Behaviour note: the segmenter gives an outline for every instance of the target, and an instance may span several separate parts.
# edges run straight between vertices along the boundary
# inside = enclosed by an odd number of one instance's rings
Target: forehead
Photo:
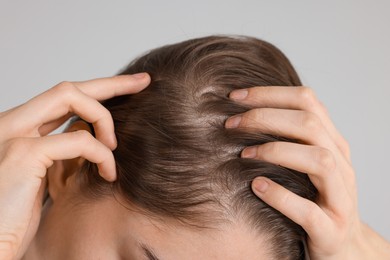
[[[55,239],[49,242],[61,248],[56,248],[60,255],[71,254],[65,259],[138,259],[143,260],[152,259],[167,260],[200,259],[205,260],[254,259],[274,259],[269,252],[270,243],[266,235],[261,234],[250,227],[244,221],[226,222],[215,228],[204,229],[191,227],[181,224],[177,221],[159,218],[152,218],[133,209],[126,207],[114,199],[104,199],[84,204],[72,204],[71,208],[58,204],[58,208],[53,209],[53,213],[48,216],[46,222],[56,226],[51,233]],[[143,247],[149,248],[158,258],[148,257]]]
[[[136,245],[136,250],[140,252],[144,255],[142,259],[156,259],[151,257],[147,258],[146,248],[158,257],[159,260],[205,259],[222,259],[226,260],[231,259],[272,259],[269,254],[269,250],[267,240],[267,236],[259,234],[241,221],[233,222],[226,222],[215,228],[197,228],[186,225],[173,220],[169,220],[160,218],[152,218],[137,211],[120,209],[119,220],[117,224],[121,226],[119,230],[126,230],[127,236],[125,236],[126,242],[122,245]]]

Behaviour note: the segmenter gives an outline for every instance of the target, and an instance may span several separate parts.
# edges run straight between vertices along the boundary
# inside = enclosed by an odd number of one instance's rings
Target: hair
[[[116,97],[102,103],[111,112],[114,122],[118,145],[114,153],[117,169],[117,181],[112,184],[111,188],[120,193],[129,205],[134,205],[151,215],[178,220],[186,225],[200,227],[212,226],[224,221],[231,222],[243,221],[259,233],[267,236],[273,257],[277,259],[304,259],[304,243],[306,235],[302,228],[255,196],[251,189],[251,181],[258,176],[265,176],[303,197],[313,201],[317,195],[317,191],[305,174],[260,160],[240,158],[240,153],[244,147],[282,140],[293,141],[282,137],[266,134],[253,129],[225,129],[224,123],[228,117],[248,111],[252,108],[229,100],[228,96],[231,90],[256,86],[301,86],[300,79],[289,61],[280,50],[271,44],[255,38],[239,36],[209,36],[157,48],[136,59],[118,74],[132,74],[140,72],[148,72],[151,76],[151,84],[139,94]],[[96,165],[86,161],[82,169],[86,172],[85,189],[87,194],[94,196],[102,196],[110,185],[98,175]]]

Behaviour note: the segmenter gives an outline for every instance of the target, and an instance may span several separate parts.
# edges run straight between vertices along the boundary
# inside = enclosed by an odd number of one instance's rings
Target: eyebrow
[[[143,249],[144,254],[147,258],[149,260],[162,260],[158,257],[157,257],[153,250],[146,246],[147,245],[141,244],[141,248]]]

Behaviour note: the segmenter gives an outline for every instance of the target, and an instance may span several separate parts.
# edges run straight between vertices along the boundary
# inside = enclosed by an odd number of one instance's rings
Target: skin
[[[0,214],[1,218],[0,233],[0,259],[18,259],[23,256],[36,232],[40,220],[43,194],[46,187],[46,177],[47,169],[52,166],[54,161],[70,159],[81,157],[96,163],[102,177],[108,180],[115,180],[115,163],[111,149],[116,148],[116,141],[112,119],[110,114],[98,101],[120,95],[136,93],[145,88],[150,83],[150,77],[146,74],[130,76],[121,76],[93,80],[82,82],[63,82],[23,104],[0,114],[0,177]],[[81,130],[75,132],[58,134],[49,136],[48,134],[65,122],[72,114],[77,114],[87,121],[93,124],[97,136],[97,140],[86,131]]]
[[[248,147],[243,150],[241,156],[247,158],[253,158],[266,161],[306,173],[319,192],[318,198],[315,203],[300,197],[274,182],[266,178],[260,177],[255,179],[252,183],[253,190],[257,196],[304,228],[308,235],[308,248],[312,259],[385,259],[390,258],[390,244],[361,221],[358,213],[355,174],[351,163],[349,145],[336,129],[329,117],[325,108],[310,88],[304,87],[254,87],[249,89],[237,90],[230,93],[230,98],[254,108],[246,113],[229,118],[226,123],[227,128],[244,128],[250,131],[259,131],[299,140],[300,144],[284,142],[272,142],[260,146]]]
[[[173,260],[190,259],[243,259],[273,259],[269,252],[265,238],[255,233],[244,223],[226,223],[211,229],[197,229],[170,219],[153,218],[142,213],[138,210],[127,205],[119,195],[113,196],[105,196],[98,200],[87,200],[81,196],[77,183],[80,167],[84,159],[76,158],[71,160],[57,161],[47,171],[48,188],[50,197],[43,207],[40,226],[23,259],[113,259],[148,259],[142,246],[149,247],[158,259],[169,259]],[[65,131],[68,132],[80,130],[89,131],[89,126],[81,121],[77,121]]]
[[[97,164],[101,176],[110,182],[116,179],[114,159],[111,150],[115,149],[116,143],[112,118],[106,109],[97,102],[118,95],[137,93],[150,83],[149,75],[143,74],[137,76],[120,76],[83,82],[63,82],[22,105],[0,114],[0,209],[0,259],[19,259],[27,252],[25,259],[61,259],[64,255],[68,259],[121,259],[141,259],[138,242],[146,243],[162,259],[268,259],[265,237],[258,237],[251,233],[244,223],[236,223],[211,230],[199,232],[166,220],[150,219],[134,210],[125,209],[118,201],[108,197],[87,205],[74,203],[74,198],[77,194],[77,184],[74,177],[81,162],[86,159]],[[321,194],[315,204],[291,193],[268,179],[260,178],[253,181],[254,192],[262,199],[303,227],[309,235],[308,244],[312,259],[385,259],[390,257],[390,246],[385,240],[361,222],[358,214],[354,173],[351,166],[348,145],[335,129],[323,107],[310,89],[303,87],[292,88],[278,87],[255,87],[241,93],[234,92],[229,96],[236,101],[252,105],[253,109],[226,121],[226,127],[241,127],[276,134],[301,140],[302,144],[277,142],[244,149],[242,156],[265,160],[307,173]],[[47,135],[68,119],[72,114],[77,114],[92,124],[96,133],[96,140],[88,131],[80,130],[49,136]],[[48,178],[50,198],[42,212],[42,200]],[[119,221],[106,224],[108,217]],[[78,130],[84,127],[75,125]]]
[[[141,245],[145,245],[155,254],[158,259],[169,259],[173,260],[188,259],[271,259],[267,254],[263,239],[250,231],[245,224],[239,224],[222,226],[217,229],[203,230],[196,230],[172,221],[150,218],[136,211],[130,211],[117,202],[113,197],[107,198],[89,204],[71,205],[72,198],[67,196],[65,192],[61,194],[56,200],[52,201],[44,213],[40,227],[26,254],[24,259],[107,259],[111,260],[122,259],[148,259]],[[68,189],[72,186],[64,188]]]

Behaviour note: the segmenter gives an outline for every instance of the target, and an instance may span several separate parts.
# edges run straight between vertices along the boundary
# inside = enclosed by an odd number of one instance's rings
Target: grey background
[[[195,37],[212,34],[241,34],[255,36],[274,43],[287,55],[295,66],[305,84],[314,88],[318,96],[326,105],[335,124],[351,144],[353,162],[357,176],[359,192],[359,205],[362,219],[390,241],[390,209],[388,201],[390,197],[390,173],[388,169],[390,140],[390,92],[389,87],[390,65],[390,1],[385,0],[345,1],[311,1],[307,0],[285,1],[86,1],[34,1],[0,0],[0,111],[16,106],[63,80],[80,80],[113,75],[136,56],[151,48]]]

